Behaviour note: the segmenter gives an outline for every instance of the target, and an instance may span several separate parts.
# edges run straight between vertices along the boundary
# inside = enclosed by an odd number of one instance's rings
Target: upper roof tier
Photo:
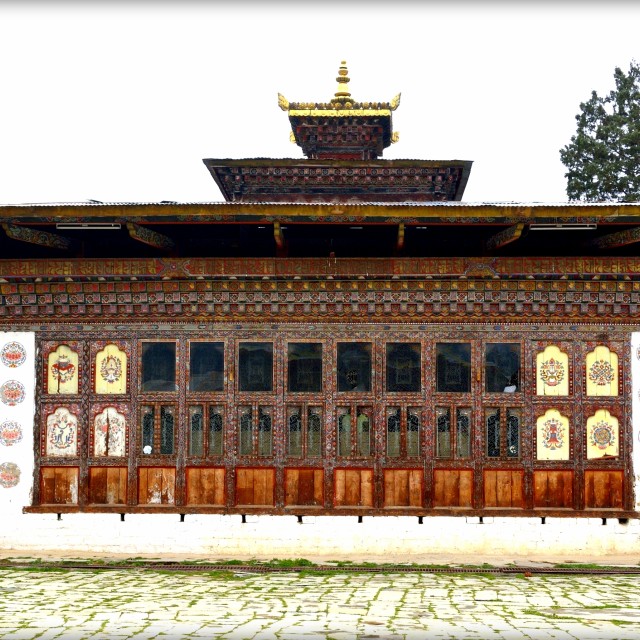
[[[300,146],[307,157],[299,159],[258,158],[234,160],[226,159],[203,159],[227,202],[429,202],[461,201],[472,163],[468,161],[388,160],[380,158],[384,149],[399,138],[392,130],[392,113],[400,104],[400,94],[389,102],[358,102],[353,99],[348,89],[349,78],[346,63],[342,62],[337,78],[338,88],[333,98],[327,103],[291,103],[279,93],[279,106],[288,113],[292,129],[292,139]]]
[[[400,105],[400,93],[389,102],[361,102],[353,99],[348,89],[349,78],[346,62],[342,61],[337,78],[338,86],[334,97],[327,103],[309,102],[289,102],[282,94],[278,94],[278,102],[281,109],[288,112],[292,130],[292,138],[301,148],[305,156],[311,159],[371,160],[381,157],[385,148],[398,139],[398,134],[392,130],[392,112]]]

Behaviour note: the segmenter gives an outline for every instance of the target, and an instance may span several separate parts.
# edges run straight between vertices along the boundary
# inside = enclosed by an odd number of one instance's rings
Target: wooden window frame
[[[374,436],[375,428],[375,417],[373,404],[369,403],[336,403],[336,456],[340,459],[371,459],[375,457],[375,440]],[[361,415],[367,415],[369,419],[369,449],[368,453],[362,453],[362,448],[358,435],[359,426],[358,421]],[[340,428],[341,430],[340,417],[344,415],[349,415],[349,452],[345,454],[340,452]]]
[[[225,452],[225,438],[227,430],[228,418],[228,414],[226,406],[222,403],[211,401],[205,401],[199,402],[190,402],[187,406],[187,438],[185,454],[187,458],[194,459],[209,459],[224,456]],[[192,411],[197,407],[202,407],[202,453],[198,454],[192,453],[192,440],[193,436]],[[211,438],[210,423],[213,410],[218,408],[221,410],[222,420],[221,433],[220,437],[221,441],[221,452],[211,452]]]
[[[388,459],[397,460],[415,460],[421,457],[423,447],[422,442],[422,435],[424,428],[424,422],[421,408],[412,405],[408,403],[389,403],[384,410],[385,455]],[[399,440],[398,453],[394,455],[389,451],[389,424],[390,410],[398,410],[400,419],[399,424]],[[417,453],[409,453],[409,423],[412,415],[418,416]]]
[[[141,400],[139,408],[139,418],[138,429],[139,445],[137,454],[145,459],[159,457],[163,459],[178,457],[178,443],[179,415],[177,402],[155,401],[151,401]],[[162,453],[162,410],[165,408],[172,408],[174,417],[172,450],[171,453]],[[146,453],[143,449],[147,446],[144,433],[145,427],[144,419],[146,407],[151,407],[153,410],[153,436],[152,440],[153,444],[150,452]],[[145,463],[140,466],[150,466]]]
[[[275,455],[275,448],[276,440],[274,432],[276,423],[276,409],[275,404],[270,404],[259,402],[239,402],[236,407],[237,423],[237,433],[236,444],[238,456],[244,459],[255,457],[265,459],[273,458]],[[260,444],[260,423],[261,413],[266,410],[271,417],[270,436],[270,449],[269,453],[261,453]],[[246,409],[250,409],[250,416],[251,452],[243,452],[242,445],[242,440],[243,430],[242,419],[243,413]]]

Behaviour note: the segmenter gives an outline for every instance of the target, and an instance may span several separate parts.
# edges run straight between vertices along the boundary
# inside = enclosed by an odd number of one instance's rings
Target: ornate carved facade
[[[309,159],[300,161],[253,160],[205,161],[229,202],[214,204],[82,204],[0,207],[7,236],[0,240],[0,329],[35,333],[36,353],[35,458],[31,512],[77,511],[210,513],[470,515],[635,517],[632,450],[630,334],[637,330],[640,295],[640,262],[629,247],[640,211],[638,205],[460,205],[470,162],[381,161],[382,149],[392,142],[391,112],[399,103],[362,103],[350,99],[342,67],[336,97],[329,103],[280,103],[289,113],[295,138]],[[7,380],[0,391],[2,403],[15,402],[21,388]],[[0,437],[8,441],[19,438],[14,424],[0,423]],[[7,363],[21,358],[19,350],[7,348]]]

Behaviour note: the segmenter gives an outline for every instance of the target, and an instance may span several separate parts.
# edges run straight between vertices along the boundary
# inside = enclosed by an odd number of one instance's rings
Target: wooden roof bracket
[[[398,226],[397,238],[396,243],[396,251],[400,251],[403,249],[405,241],[405,224],[401,222]]]
[[[277,249],[281,251],[284,247],[284,238],[280,223],[276,220],[274,223],[274,237]]]
[[[511,226],[490,237],[486,242],[485,246],[486,250],[490,252],[502,247],[520,238],[523,231],[525,223],[518,223]]]
[[[629,229],[602,236],[592,240],[589,244],[594,247],[600,249],[607,249],[619,247],[635,243],[640,241],[640,227],[634,227]]]
[[[15,225],[3,222],[2,226],[8,237],[12,239],[57,249],[69,249],[71,246],[71,240],[62,236],[48,232]]]
[[[143,243],[159,249],[172,249],[174,246],[174,242],[171,238],[152,230],[132,222],[127,222],[126,225],[131,238]]]

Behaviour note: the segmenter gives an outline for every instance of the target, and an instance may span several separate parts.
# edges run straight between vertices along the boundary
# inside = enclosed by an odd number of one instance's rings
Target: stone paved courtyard
[[[486,639],[634,640],[640,638],[640,575],[565,575],[406,573],[293,572],[263,573],[234,569],[211,572],[171,572],[145,569],[71,570],[35,566],[30,569],[0,568],[0,637],[7,640],[56,639],[133,639],[216,638],[232,640],[399,639],[451,638]]]

